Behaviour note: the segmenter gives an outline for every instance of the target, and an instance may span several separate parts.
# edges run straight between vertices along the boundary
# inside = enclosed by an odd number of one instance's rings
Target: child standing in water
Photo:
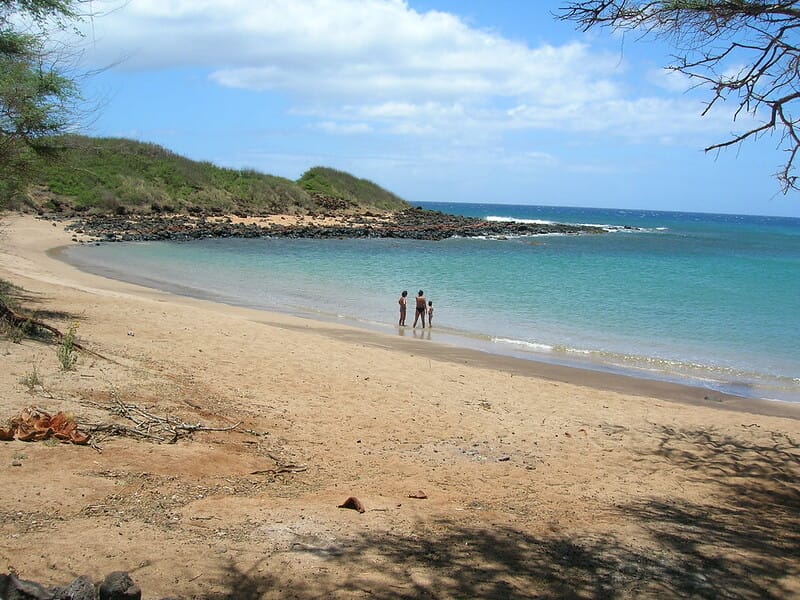
[[[400,313],[399,318],[399,326],[405,326],[406,313],[407,303],[407,297],[408,293],[405,289],[398,300]]]
[[[428,301],[428,307],[427,311],[428,315],[428,326],[430,327],[432,326],[433,310],[434,312],[432,301]]]

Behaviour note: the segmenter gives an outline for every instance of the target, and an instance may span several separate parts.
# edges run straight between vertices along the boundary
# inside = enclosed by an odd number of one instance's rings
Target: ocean
[[[419,203],[424,208],[493,220],[516,220],[602,225],[610,231],[601,235],[554,235],[496,239],[454,239],[435,241],[379,239],[302,240],[290,239],[212,239],[187,242],[147,242],[70,246],[61,257],[84,270],[177,293],[238,305],[342,322],[395,335],[413,336],[425,341],[462,345],[497,354],[689,384],[746,397],[800,402],[800,219],[673,212],[491,204]],[[424,331],[397,327],[399,292],[409,290],[409,307],[420,288],[434,304],[434,324]],[[411,307],[407,323],[414,321]]]

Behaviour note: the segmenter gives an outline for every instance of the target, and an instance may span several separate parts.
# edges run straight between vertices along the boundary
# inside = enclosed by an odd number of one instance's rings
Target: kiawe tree
[[[654,1],[630,0],[590,0],[565,3],[558,18],[576,22],[583,31],[603,27],[646,35],[669,36],[679,53],[667,68],[685,74],[699,86],[709,89],[710,97],[702,114],[706,115],[715,105],[732,101],[735,108],[733,120],[747,115],[746,126],[726,139],[705,148],[707,152],[716,151],[767,135],[776,136],[778,147],[787,155],[776,175],[784,193],[800,188],[794,165],[800,150],[800,41],[800,1],[732,0],[676,0]]]
[[[74,79],[58,64],[61,57],[54,49],[53,38],[55,32],[63,31],[82,18],[77,9],[84,0],[0,0],[0,209],[7,207],[12,199],[24,192],[35,156],[49,153],[48,137],[65,131],[71,123],[79,95]]]

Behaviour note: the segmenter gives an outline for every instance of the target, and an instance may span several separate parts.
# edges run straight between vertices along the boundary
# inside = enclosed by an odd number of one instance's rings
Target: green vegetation
[[[367,209],[400,210],[408,206],[403,200],[372,183],[335,170],[319,168],[311,169],[296,183],[284,178],[259,173],[255,171],[220,168],[209,163],[189,160],[157,145],[116,138],[93,138],[69,135],[56,138],[51,142],[59,154],[56,160],[38,161],[31,197],[34,205],[48,211],[67,209],[105,214],[199,212],[218,214],[258,215],[279,213],[312,214],[333,209]]]
[[[42,386],[42,381],[39,375],[37,365],[34,363],[31,371],[27,373],[19,379],[19,382],[27,387],[29,393],[33,393],[37,386]]]
[[[66,130],[73,116],[79,95],[74,81],[58,67],[65,57],[52,49],[54,45],[48,43],[56,31],[66,29],[82,18],[77,9],[87,0],[6,0],[0,3],[0,210],[23,196],[30,180],[32,162],[49,154],[48,137]]]
[[[62,371],[69,371],[73,369],[77,361],[76,344],[76,334],[78,325],[76,321],[68,329],[57,349],[57,355]]]
[[[398,210],[409,207],[401,198],[366,179],[358,179],[347,173],[326,167],[315,167],[310,169],[298,180],[298,184],[305,190],[313,194],[317,194],[343,201],[349,205],[364,208],[378,208],[386,210]]]
[[[224,169],[204,162],[191,161],[158,146],[122,139],[97,139],[66,134],[79,118],[81,100],[77,75],[66,70],[72,49],[57,39],[61,31],[76,32],[77,23],[92,17],[92,0],[4,0],[0,2],[0,210],[27,208],[48,211],[111,214],[178,212],[185,213],[259,215],[280,213],[313,214],[335,210],[360,211],[373,209],[398,210],[409,207],[404,201],[374,184],[331,169],[313,168],[298,182],[249,170]]]

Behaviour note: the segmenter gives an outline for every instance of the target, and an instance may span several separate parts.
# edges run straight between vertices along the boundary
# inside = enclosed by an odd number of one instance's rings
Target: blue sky
[[[108,67],[84,83],[84,97],[98,108],[83,129],[88,135],[128,137],[158,144],[184,156],[234,168],[250,168],[295,180],[312,165],[330,166],[376,182],[410,201],[484,202],[605,207],[800,216],[800,196],[780,194],[774,175],[784,157],[774,137],[717,154],[705,154],[702,148],[746,127],[748,121],[731,122],[731,107],[723,106],[702,118],[707,92],[691,90],[689,82],[664,70],[673,50],[667,44],[599,30],[585,34],[553,17],[562,1],[259,0],[129,0],[120,4],[94,4],[111,10],[86,24],[84,67]]]

